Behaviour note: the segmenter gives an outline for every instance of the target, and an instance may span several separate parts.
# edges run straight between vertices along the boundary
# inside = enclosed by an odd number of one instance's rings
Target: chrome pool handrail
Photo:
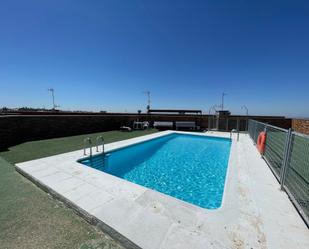
[[[84,150],[84,155],[87,155],[86,151],[87,145],[88,144],[89,146],[90,156],[92,156],[92,141],[90,137],[88,137],[84,139],[84,145],[83,152]]]
[[[238,129],[236,130],[237,129],[232,129],[230,132],[230,138],[232,141],[232,133],[236,133],[237,131],[237,141],[239,141],[239,130]]]
[[[104,136],[98,136],[96,139],[96,151],[99,152],[99,140],[101,140],[102,144],[101,143],[102,147],[102,154],[106,153],[105,152],[105,141],[103,137]]]

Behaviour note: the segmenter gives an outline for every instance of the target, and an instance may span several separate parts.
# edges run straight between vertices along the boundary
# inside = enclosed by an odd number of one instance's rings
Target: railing
[[[85,138],[84,141],[84,147],[83,152],[84,150],[84,155],[88,155],[86,154],[87,144],[90,152],[90,156],[92,156],[92,142],[91,138],[87,137],[89,138]]]
[[[102,149],[102,154],[105,154],[105,142],[103,136],[98,136],[96,139],[96,152],[99,152],[99,144],[100,146],[99,142],[101,141]]]
[[[269,166],[281,185],[281,189],[287,192],[291,200],[303,218],[307,225],[309,225],[309,148],[309,136],[289,130],[284,129],[253,120],[249,120],[248,127],[248,132],[255,145],[257,142],[258,136],[262,131],[266,131],[266,140],[265,151],[262,156]]]
[[[230,141],[232,139],[232,135],[233,133],[237,133],[237,141],[239,141],[239,130],[233,129],[230,131]]]
[[[208,130],[215,130],[226,131],[230,131],[233,129],[235,129],[241,131],[247,131],[248,127],[248,117],[220,117],[215,115],[212,115],[208,116],[208,121],[207,126]]]

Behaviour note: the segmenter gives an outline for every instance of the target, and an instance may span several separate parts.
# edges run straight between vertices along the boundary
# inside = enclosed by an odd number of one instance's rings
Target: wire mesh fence
[[[256,145],[260,132],[266,131],[266,135],[265,150],[262,156],[265,160],[282,186],[282,189],[286,191],[302,216],[306,223],[309,224],[309,144],[309,136],[263,123],[253,120],[249,120],[248,127],[248,134]]]
[[[268,127],[266,128],[267,136],[265,149],[264,156],[268,163],[272,168],[273,171],[277,178],[280,177],[281,172],[283,163],[284,161],[284,156],[285,146],[287,139],[287,130],[275,129],[277,128],[272,127]]]
[[[301,207],[303,213],[308,219],[309,215],[309,137],[293,133],[292,136],[291,147],[289,159],[287,163],[287,171],[283,185],[293,196],[298,205]]]
[[[258,136],[260,132],[264,131],[266,126],[265,125],[264,123],[258,122],[253,120],[249,120],[248,133],[249,131],[250,136],[255,144],[257,143]]]
[[[241,131],[247,131],[248,127],[248,117],[220,117],[216,115],[209,115],[207,123],[207,128],[210,129],[222,131],[230,131],[234,129]]]

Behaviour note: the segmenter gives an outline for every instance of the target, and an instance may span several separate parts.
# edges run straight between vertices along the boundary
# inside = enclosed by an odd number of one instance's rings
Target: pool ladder
[[[84,155],[88,155],[87,154],[86,152],[87,148],[89,148],[90,156],[91,158],[92,156],[92,141],[90,137],[88,137],[84,139],[84,147],[83,149]],[[96,152],[99,152],[99,145],[101,144],[99,144],[101,141],[102,149],[102,153],[104,156],[105,152],[105,142],[103,136],[98,136],[96,139]]]
[[[102,153],[104,156],[105,152],[105,142],[103,136],[98,136],[96,139],[96,152],[99,152],[99,143],[101,140],[102,149]]]
[[[92,157],[92,141],[90,137],[88,137],[84,139],[84,147],[83,149],[84,155],[87,155],[86,151],[87,147],[87,144],[90,152],[90,157]]]
[[[239,141],[239,130],[238,129],[236,130],[237,129],[232,129],[230,132],[230,138],[232,141],[232,133],[237,133],[237,141]]]

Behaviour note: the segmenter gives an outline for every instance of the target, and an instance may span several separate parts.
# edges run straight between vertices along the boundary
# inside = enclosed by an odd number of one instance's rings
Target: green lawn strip
[[[157,132],[157,130],[152,129],[150,130],[139,130],[130,132],[112,131],[81,135],[43,140],[28,142],[11,147],[6,151],[0,152],[0,154],[4,159],[13,164],[26,161],[58,154],[76,150],[83,148],[83,140],[88,137],[90,137],[95,145],[95,141],[97,136],[101,135],[104,137],[105,143],[108,143],[131,138],[152,133]]]
[[[0,172],[0,240],[1,248],[32,248],[30,249],[43,248],[123,248],[108,236],[89,224],[60,202],[56,200],[15,171],[13,164],[16,163],[80,149],[84,146],[82,140],[86,137],[90,137],[94,139],[99,135],[103,135],[107,143],[126,139],[156,132],[155,130],[142,131],[124,132],[114,131],[52,139],[38,141],[28,142],[9,148],[9,150],[0,153]]]
[[[0,178],[0,238],[1,248],[29,248],[33,249],[40,248],[106,248],[123,248],[106,235],[89,224],[60,202],[56,200],[33,184],[14,170],[13,166],[0,157],[0,169],[1,171]]]

